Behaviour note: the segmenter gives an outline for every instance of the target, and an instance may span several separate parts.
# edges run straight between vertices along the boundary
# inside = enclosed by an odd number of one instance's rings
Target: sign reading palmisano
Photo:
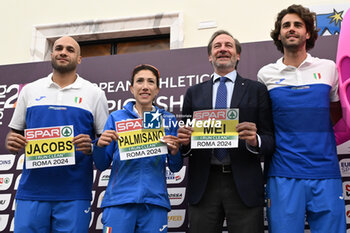
[[[195,111],[193,114],[194,125],[193,126],[194,131],[192,132],[191,139],[191,148],[203,148],[201,149],[210,148],[234,148],[238,147],[238,134],[236,130],[236,125],[238,124],[239,114],[239,109],[216,109],[214,110],[207,110]]]
[[[120,158],[121,160],[125,160],[141,158],[160,155],[169,153],[166,145],[159,140],[164,136],[165,136],[164,127],[156,128],[149,128],[145,129],[143,126],[142,118],[138,118],[140,119],[135,119],[123,121],[115,122],[117,132],[119,136],[118,142]]]
[[[26,168],[29,169],[48,167],[66,166],[75,164],[75,150],[74,146],[72,142],[74,135],[74,130],[72,125],[68,125],[64,126],[50,127],[45,128],[41,128],[25,129],[25,136],[28,141],[27,145],[25,146],[26,164]]]
[[[11,154],[2,154],[4,155],[0,155],[0,171],[10,170],[14,164],[15,159],[15,155]]]

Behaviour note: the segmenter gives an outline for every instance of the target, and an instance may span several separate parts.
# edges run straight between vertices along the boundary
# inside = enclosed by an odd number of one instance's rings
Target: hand
[[[76,150],[79,151],[83,152],[85,154],[91,154],[92,152],[92,145],[91,143],[92,141],[89,135],[85,134],[80,134],[73,138],[72,143],[76,146]]]
[[[7,134],[6,141],[6,149],[10,151],[11,153],[16,154],[22,149],[25,147],[28,142],[26,138],[22,135],[13,131],[14,130],[9,130],[11,131]]]
[[[189,145],[189,144],[191,140],[191,135],[193,131],[193,129],[192,127],[184,126],[179,128],[177,133],[178,133],[177,137],[178,137],[180,143],[185,146]]]
[[[166,143],[169,150],[172,155],[176,155],[178,152],[180,145],[178,137],[171,135],[165,135],[167,136],[163,136],[160,141]]]
[[[99,138],[97,144],[97,146],[102,147],[108,146],[112,141],[115,141],[119,139],[119,136],[115,130],[107,130],[102,133],[102,134]]]
[[[239,134],[239,138],[245,140],[250,146],[257,147],[258,145],[257,136],[256,132],[257,132],[256,124],[251,122],[241,122],[236,126],[236,130]]]

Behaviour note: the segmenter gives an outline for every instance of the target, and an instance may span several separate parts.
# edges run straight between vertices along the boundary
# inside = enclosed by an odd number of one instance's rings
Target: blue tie
[[[225,83],[227,79],[227,77],[220,77],[220,83],[218,87],[217,92],[216,100],[215,109],[226,109],[227,107],[227,88]],[[226,157],[227,153],[227,149],[225,148],[216,148],[214,152],[216,158],[220,161],[221,161]]]

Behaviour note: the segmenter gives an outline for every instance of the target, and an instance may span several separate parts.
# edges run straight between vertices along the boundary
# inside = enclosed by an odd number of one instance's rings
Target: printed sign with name
[[[160,138],[166,135],[165,134],[164,127],[157,128],[153,128],[145,129],[141,118],[137,119],[123,121],[115,122],[116,126],[116,130],[119,136],[118,144],[119,148],[120,158],[121,160],[125,160],[141,158],[160,155],[168,153],[167,147],[164,143],[160,142]]]
[[[71,165],[75,165],[75,149],[72,140],[74,136],[74,132],[72,124],[67,126],[62,126],[42,128],[25,129],[25,136],[28,142],[25,148],[25,157],[26,155],[25,164],[27,169],[62,166]]]
[[[195,111],[193,115],[194,123],[193,130],[191,137],[191,148],[230,148],[234,148],[238,147],[238,134],[236,130],[236,125],[238,124],[239,114],[239,109],[217,109],[215,110],[209,110]]]

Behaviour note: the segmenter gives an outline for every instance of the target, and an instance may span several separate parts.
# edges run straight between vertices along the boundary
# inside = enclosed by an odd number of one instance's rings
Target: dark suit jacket
[[[231,108],[239,108],[239,122],[254,122],[257,127],[257,132],[261,139],[261,147],[258,155],[252,153],[246,149],[246,144],[244,140],[239,140],[239,148],[229,149],[232,168],[232,174],[238,191],[243,202],[249,207],[263,205],[264,201],[264,182],[261,164],[261,155],[272,155],[274,148],[274,141],[271,108],[268,91],[264,85],[256,81],[242,78],[238,74],[234,86],[234,90],[231,102]],[[197,204],[201,199],[206,187],[211,165],[210,161],[214,151],[213,149],[192,149],[189,153],[189,164],[187,194],[190,204]],[[184,100],[183,109],[183,115],[192,115],[193,111],[209,109],[212,109],[212,99],[213,79],[207,81],[191,87],[187,90]],[[189,148],[183,148],[183,153],[189,150]]]

